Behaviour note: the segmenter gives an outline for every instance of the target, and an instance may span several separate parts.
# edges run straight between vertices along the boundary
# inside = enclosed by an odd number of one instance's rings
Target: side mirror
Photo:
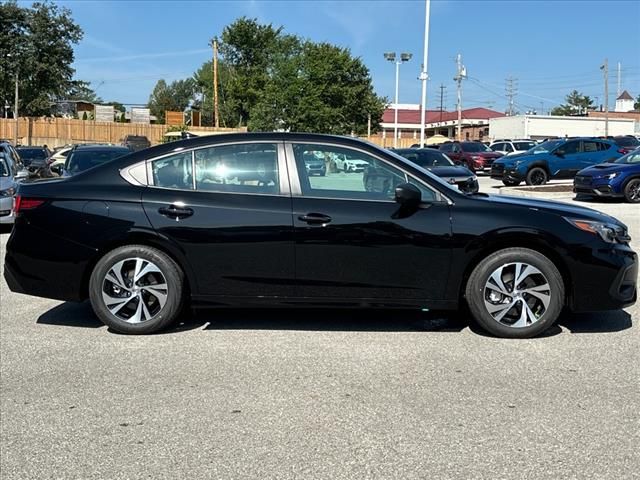
[[[50,169],[52,172],[60,176],[62,176],[62,174],[64,169],[64,165],[62,164],[58,164],[51,166]]]
[[[564,154],[560,151],[557,150],[553,152],[553,156],[554,155],[560,158],[564,158]]]
[[[416,208],[420,205],[421,201],[421,193],[419,189],[414,185],[409,183],[403,183],[405,184],[398,185],[395,190],[395,199],[402,207],[409,208]]]

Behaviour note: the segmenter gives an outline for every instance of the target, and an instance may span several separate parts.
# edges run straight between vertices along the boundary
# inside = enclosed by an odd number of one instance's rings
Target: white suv
[[[538,145],[535,141],[526,139],[521,139],[515,140],[506,139],[502,140],[496,140],[490,145],[490,149],[496,152],[502,153],[506,156],[525,152]]]

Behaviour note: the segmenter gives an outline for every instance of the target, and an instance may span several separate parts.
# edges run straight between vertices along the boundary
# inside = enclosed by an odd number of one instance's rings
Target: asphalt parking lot
[[[2,278],[0,285],[1,478],[5,479],[58,478],[106,479],[127,478],[354,478],[619,479],[638,478],[640,426],[640,306],[614,312],[562,316],[558,325],[538,339],[506,340],[489,337],[469,326],[465,318],[429,319],[419,312],[236,310],[208,311],[188,318],[167,333],[142,337],[113,334],[96,319],[88,304],[73,304],[12,294]],[[631,226],[636,249],[640,249],[639,207],[611,202],[590,205],[616,215]],[[496,182],[481,176],[481,190],[494,189]],[[4,257],[7,233],[0,235],[0,254]]]

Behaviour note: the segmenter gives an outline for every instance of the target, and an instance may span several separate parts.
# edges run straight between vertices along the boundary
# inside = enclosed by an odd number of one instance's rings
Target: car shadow
[[[212,330],[260,330],[398,332],[459,332],[467,328],[481,336],[494,337],[470,320],[470,314],[463,312],[424,312],[409,310],[347,309],[306,309],[302,308],[288,309],[273,308],[263,309],[224,308],[186,312],[169,328],[155,334],[160,335],[173,334],[196,329]],[[554,336],[566,331],[573,334],[588,333],[610,333],[622,331],[632,327],[631,315],[621,310],[582,314],[563,313],[557,323],[536,338],[544,338]],[[105,326],[94,313],[88,301],[81,303],[68,302],[60,304],[41,315],[37,320],[38,324],[86,328],[99,328]],[[109,329],[110,333],[119,333]]]

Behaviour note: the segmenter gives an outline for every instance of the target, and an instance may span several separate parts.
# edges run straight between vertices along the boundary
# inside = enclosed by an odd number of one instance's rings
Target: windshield
[[[529,150],[529,153],[537,154],[540,153],[546,153],[553,150],[564,142],[564,140],[553,140],[545,142]]]
[[[0,158],[0,177],[6,177],[10,176],[10,170],[7,162],[5,158],[1,157]]]
[[[462,143],[461,146],[463,151],[466,152],[476,153],[479,152],[493,152],[489,147],[481,143],[477,142],[470,142],[468,143]]]
[[[22,148],[17,151],[19,155],[22,160],[26,160],[47,159],[47,153],[44,149],[40,148]]]
[[[514,145],[517,151],[526,151],[531,149],[535,147],[536,146],[536,142],[530,141],[532,142],[514,142]]]
[[[432,150],[423,150],[419,151],[415,150],[397,150],[396,153],[416,164],[424,168],[448,166],[454,166],[455,164],[444,154],[438,151]]]
[[[621,137],[613,139],[618,146],[625,147],[633,147],[640,146],[640,141],[633,137]]]
[[[65,169],[68,173],[75,174],[89,169],[96,166],[110,161],[127,154],[131,152],[125,148],[118,148],[116,149],[108,149],[97,151],[90,151],[76,150],[69,155],[65,163]]]
[[[623,156],[616,160],[614,163],[621,164],[640,164],[640,150],[636,150]]]

